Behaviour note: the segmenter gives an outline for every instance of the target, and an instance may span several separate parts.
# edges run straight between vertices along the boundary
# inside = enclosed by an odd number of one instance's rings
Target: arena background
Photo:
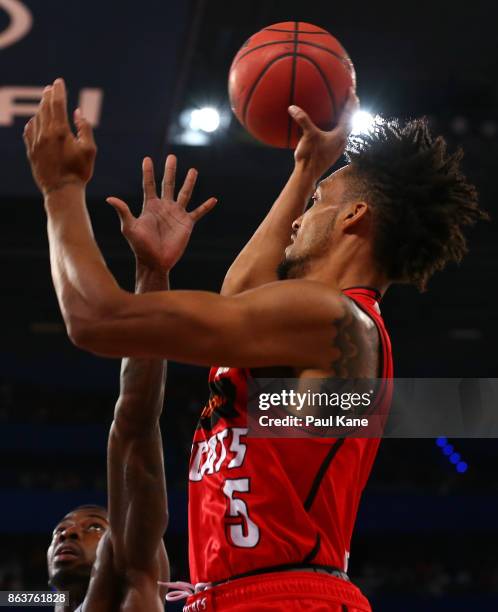
[[[43,86],[58,76],[65,76],[73,106],[79,97],[95,123],[99,154],[89,199],[96,235],[113,272],[124,287],[133,288],[133,258],[120,234],[115,212],[104,203],[104,196],[118,195],[140,206],[140,157],[150,153],[159,167],[167,150],[177,153],[182,171],[194,164],[201,172],[195,203],[213,194],[221,199],[218,208],[196,228],[187,253],[172,274],[173,287],[218,290],[228,265],[277,195],[292,165],[291,153],[258,146],[229,114],[226,80],[231,58],[247,37],[262,27],[283,20],[305,20],[330,30],[344,44],[356,65],[359,95],[366,110],[404,117],[429,116],[434,129],[465,150],[465,171],[479,187],[483,206],[496,218],[496,159],[498,151],[498,49],[490,2],[476,0],[464,6],[448,2],[335,3],[256,0],[246,3],[220,0],[167,3],[153,0],[130,2],[0,0],[0,174],[2,301],[0,360],[0,589],[46,588],[45,552],[54,523],[75,504],[105,501],[105,442],[118,389],[119,361],[97,359],[74,348],[66,338],[50,278],[44,214],[25,159],[21,135],[26,116],[32,111]],[[434,440],[387,440],[383,444],[361,507],[351,553],[350,574],[370,598],[375,612],[498,610],[498,509],[497,442],[489,440],[450,440],[469,468],[460,474]],[[478,227],[471,235],[469,257],[433,279],[426,294],[402,286],[389,290],[382,310],[392,335],[396,375],[410,377],[496,377],[497,313],[494,302],[498,255],[495,222]],[[171,521],[166,538],[174,579],[187,579],[186,484],[191,435],[207,393],[206,369],[170,365],[163,425]],[[190,108],[213,105],[222,111],[222,127],[208,136],[189,132],[183,119]]]

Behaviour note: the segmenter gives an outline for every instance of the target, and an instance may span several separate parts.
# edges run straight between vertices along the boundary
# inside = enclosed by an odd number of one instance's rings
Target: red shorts
[[[271,612],[279,611],[306,612],[372,612],[368,601],[356,586],[342,579],[319,573],[304,571],[292,572],[278,572],[239,579],[209,589],[189,597],[183,611],[188,612]]]

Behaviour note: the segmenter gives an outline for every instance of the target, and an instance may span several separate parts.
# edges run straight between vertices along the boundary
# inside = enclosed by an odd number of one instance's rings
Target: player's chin
[[[283,260],[286,260],[290,258],[292,253],[293,247],[294,247],[293,243],[291,243],[285,248],[284,253]]]
[[[58,556],[53,559],[51,564],[54,572],[55,573],[59,571],[78,571],[92,566],[89,563],[79,555],[77,556],[64,555],[62,556]]]
[[[72,562],[66,561],[54,561],[52,565],[51,572],[50,584],[57,587],[61,587],[76,580],[80,580],[83,578],[89,578],[92,570],[92,565],[81,559],[79,559]]]

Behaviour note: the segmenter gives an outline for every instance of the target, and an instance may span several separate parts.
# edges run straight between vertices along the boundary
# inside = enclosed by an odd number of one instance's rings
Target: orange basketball
[[[249,38],[236,55],[230,68],[228,88],[232,110],[245,128],[258,140],[275,147],[294,148],[299,140],[300,130],[288,113],[288,106],[294,104],[304,109],[321,129],[328,130],[335,125],[343,107],[350,87],[356,85],[354,67],[347,53],[336,38],[322,28],[303,22],[281,22],[263,29]]]

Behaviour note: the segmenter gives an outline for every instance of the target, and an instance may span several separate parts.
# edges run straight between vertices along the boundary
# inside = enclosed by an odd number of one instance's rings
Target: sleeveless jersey
[[[237,368],[213,367],[209,375],[211,397],[203,412],[194,436],[189,473],[189,544],[190,578],[192,582],[219,582],[265,568],[309,563],[336,567],[346,571],[352,533],[361,495],[371,470],[380,442],[378,438],[320,438],[264,439],[247,437],[247,381],[251,371]],[[390,340],[380,314],[378,293],[370,288],[355,287],[342,291],[373,320],[378,329],[381,358],[380,376],[382,380],[377,395],[377,404],[387,410],[391,402],[393,370]]]

